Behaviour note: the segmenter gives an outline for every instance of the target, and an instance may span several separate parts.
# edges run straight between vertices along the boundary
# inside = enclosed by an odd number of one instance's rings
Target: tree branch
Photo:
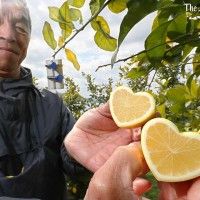
[[[52,56],[55,60],[55,57],[61,50],[65,48],[66,45],[82,31],[83,31],[88,24],[99,15],[100,12],[109,4],[111,0],[109,0],[104,4],[102,6],[98,11],[98,12],[95,13],[82,27],[76,31],[74,35],[61,46]]]
[[[166,42],[155,46],[151,48],[146,50],[142,50],[142,51],[127,57],[122,59],[120,59],[114,62],[114,64],[121,62],[124,62],[130,59],[143,53],[147,53],[147,52],[152,50],[160,46],[165,45],[169,43],[175,42],[183,37],[188,36],[190,36],[190,34],[185,34],[184,36],[180,36],[173,40],[169,41]],[[200,38],[194,38],[196,39],[192,39],[181,44],[180,46],[182,46],[190,42],[192,42],[199,41],[200,39]],[[106,63],[108,64],[100,65],[99,65],[95,71],[96,72],[101,68],[109,66],[111,66],[111,63]],[[172,47],[166,52],[168,52],[174,47]]]
[[[157,69],[156,69],[154,74],[148,86],[147,86],[148,88],[149,90],[154,80],[157,73]]]
[[[134,57],[143,53],[146,53],[147,51],[148,50],[144,50],[142,51],[137,53],[122,59],[118,59],[118,60],[113,63],[115,64],[120,62],[124,62]],[[106,64],[98,66],[96,70],[94,71],[96,72],[101,68],[106,67],[111,65],[111,63],[107,63],[109,64]]]

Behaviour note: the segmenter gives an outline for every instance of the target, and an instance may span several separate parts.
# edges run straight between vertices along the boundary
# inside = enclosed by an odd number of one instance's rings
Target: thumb
[[[145,160],[142,149],[140,142],[132,142],[134,143],[129,143],[131,144],[127,145],[128,147],[132,152],[132,153],[137,161],[139,161],[141,170],[140,169],[141,174],[137,174],[140,175],[138,176],[146,174],[149,170],[148,166]]]
[[[168,200],[181,199],[185,199],[187,194],[187,192],[191,185],[191,181],[183,181],[185,182],[169,183],[163,182],[159,182],[160,194],[159,199],[162,200]]]
[[[199,178],[195,180],[192,185],[188,192],[187,199],[188,200],[200,199],[200,194],[199,190],[200,186],[200,178]]]
[[[150,190],[152,185],[151,182],[145,179],[139,177],[137,178],[133,181],[133,190],[134,194],[138,195],[139,196],[140,196],[144,193]]]
[[[98,112],[102,114],[102,115],[107,117],[112,118],[109,105],[109,104],[108,100],[107,102],[103,104],[98,107],[97,108]]]

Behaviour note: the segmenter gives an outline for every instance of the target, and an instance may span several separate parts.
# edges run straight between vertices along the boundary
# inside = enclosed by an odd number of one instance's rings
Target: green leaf
[[[200,52],[196,51],[195,55],[194,55],[193,59],[192,63],[193,61],[193,72],[195,72],[199,70],[200,70]]]
[[[96,31],[103,30],[105,33],[110,34],[110,29],[108,24],[106,20],[101,16],[96,16],[98,17],[94,19],[91,23],[92,28]]]
[[[192,81],[194,77],[194,76],[199,77],[200,75],[200,69],[196,70],[193,74],[188,77],[187,82],[186,84],[189,89],[190,89]]]
[[[62,36],[64,39],[65,40],[71,35],[74,28],[74,27],[73,23],[69,22],[65,22],[67,23],[59,23],[59,25],[61,29]]]
[[[199,96],[200,84],[197,83],[197,81],[193,80],[192,79],[190,92],[192,97],[197,99],[198,97],[199,99]]]
[[[75,69],[78,70],[80,70],[80,66],[77,60],[77,58],[75,54],[69,49],[65,49],[65,53],[67,58],[71,63],[72,61],[72,65],[73,64]]]
[[[94,40],[98,47],[104,50],[109,51],[114,51],[116,49],[117,45],[117,40],[109,35],[102,31],[97,31],[94,37]]]
[[[50,24],[46,21],[45,21],[42,32],[43,34],[44,39],[49,46],[54,50],[56,49],[57,45],[57,43],[54,37],[54,33],[52,29]]]
[[[62,37],[64,36],[60,36],[58,40],[58,45],[59,47],[63,46],[63,45],[65,41],[66,40]]]
[[[166,95],[168,100],[171,102],[172,102],[176,104],[184,104],[186,102],[186,98],[185,95],[187,94],[186,87],[181,85],[178,85],[174,88],[172,88],[168,90]]]
[[[110,10],[111,11],[114,13],[119,13],[126,9],[127,8],[127,4],[128,0],[111,0],[111,1],[108,5],[108,7]]]
[[[147,60],[147,56],[146,52],[143,52],[139,54],[138,55],[133,57],[131,60],[133,63],[137,62],[141,62],[145,61],[145,63],[148,59]]]
[[[166,116],[165,108],[166,109],[165,103],[162,104],[158,106],[156,106],[157,113],[158,111],[159,113],[161,116],[161,117],[165,118]]]
[[[152,29],[153,30],[158,27],[160,27],[158,26],[168,21],[169,17],[171,13],[170,10],[162,10],[164,11],[160,10],[162,11],[158,11],[158,13],[156,17],[155,17],[153,22]]]
[[[177,14],[185,12],[185,7],[182,2],[177,2],[180,0],[176,1],[176,0],[174,2],[171,0],[167,1],[169,2],[165,4],[166,3],[162,4],[162,2],[164,2],[163,0],[161,2],[160,0],[157,6],[157,9],[162,11],[165,10],[170,10],[172,15],[171,17],[175,16],[173,17],[177,16],[175,15]]]
[[[178,85],[174,88],[172,88],[168,90],[166,96],[170,104],[170,110],[174,113],[178,113],[176,114],[180,113],[179,114],[185,111],[185,104],[187,101],[187,97],[186,99],[187,93],[186,87],[181,85]]]
[[[194,21],[195,20],[191,21],[195,24],[193,24],[195,30],[198,31],[196,30],[200,30],[200,20],[196,20]]]
[[[118,39],[118,47],[119,47],[129,32],[133,27],[136,24],[146,16],[156,10],[157,0],[129,0],[127,4],[128,10],[127,14],[125,16],[120,26],[120,31]]]
[[[58,7],[48,7],[49,11],[49,18],[57,22],[63,22],[63,20],[60,14],[59,9]]]
[[[127,75],[127,78],[135,79],[142,78],[140,77],[144,76],[148,74],[148,72],[147,68],[139,67],[135,68],[134,68],[129,71]]]
[[[119,49],[117,48],[111,58],[111,67],[112,69],[114,65],[117,58],[117,56]]]
[[[91,0],[89,4],[90,8],[90,9],[92,16],[97,12],[99,11],[99,10],[106,0]]]
[[[153,30],[159,26],[160,25],[170,20],[171,17],[176,18],[178,14],[179,15],[183,13],[185,13],[185,9],[183,12],[183,5],[178,4],[174,4],[171,0],[168,1],[168,0],[167,1],[163,2],[165,1],[160,1],[158,4],[158,13],[155,19],[154,20],[153,24],[152,29]]]
[[[154,67],[149,61],[147,57],[147,56],[146,52],[144,52],[140,54],[136,56],[135,56],[131,59],[131,63],[136,66],[138,67],[133,67],[128,73],[128,75],[127,73],[128,78],[135,79],[141,78],[143,76],[147,76]]]
[[[176,38],[176,43],[180,43],[181,45],[181,43],[190,45],[191,46],[196,47],[200,46],[200,42],[199,37],[197,33],[195,33],[191,34],[193,35],[189,34],[182,35]]]
[[[193,20],[188,20],[186,30],[186,32],[192,34],[194,31],[195,25],[195,21]]]
[[[167,34],[170,39],[174,40],[179,37],[181,36],[179,35],[184,35],[186,33],[186,29],[187,21],[186,12],[184,13],[180,15],[179,15],[171,21],[171,23],[168,28],[168,34]]]
[[[182,64],[181,69],[181,74],[183,78],[187,73],[185,69],[186,69],[187,63],[191,60],[190,56],[188,56],[184,59],[183,57],[182,59],[181,63],[182,62],[181,66]],[[184,51],[183,54],[184,56]]]
[[[61,30],[61,33],[64,40],[65,40],[71,35],[72,31],[73,30],[68,29],[70,30]]]
[[[174,3],[170,0],[163,0],[158,2],[158,6],[157,6],[159,10],[163,8],[169,7]]]
[[[80,10],[75,8],[70,8],[70,17],[72,21],[78,21],[78,19],[81,24],[83,20],[82,19],[82,15]]]
[[[147,54],[150,60],[159,60],[163,57],[165,53],[166,47],[165,40],[166,42],[167,29],[171,22],[172,21],[169,21],[161,25],[152,31],[145,41],[145,48],[147,52]]]
[[[165,52],[164,59],[166,61],[169,63],[179,64],[182,60],[182,51],[184,47],[185,46],[180,45],[176,45],[176,46],[171,47]]]
[[[191,45],[187,44],[185,46],[184,44],[183,50],[182,59],[183,59],[187,58],[185,57],[188,56],[188,54],[192,51],[193,47]]]
[[[185,108],[184,105],[185,104],[179,104],[173,103],[169,108],[174,114],[178,114],[183,113]]]
[[[63,30],[73,30],[74,28],[74,24],[71,22],[66,22],[62,23],[59,23],[60,28]]]
[[[67,1],[63,3],[59,10],[60,14],[62,17],[66,22],[70,22],[71,20],[69,6]]]
[[[83,7],[83,6],[85,2],[85,0],[68,0],[67,3],[68,1],[68,5],[70,5],[74,7],[80,8]]]

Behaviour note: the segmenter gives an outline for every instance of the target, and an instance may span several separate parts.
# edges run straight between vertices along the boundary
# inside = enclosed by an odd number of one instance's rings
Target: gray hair
[[[26,19],[27,23],[27,27],[28,27],[30,34],[31,32],[31,21],[29,9],[27,5],[26,0],[0,0],[0,13],[4,15],[8,15],[7,11],[5,9],[7,5],[7,7],[11,6],[15,6],[23,11],[23,15]]]

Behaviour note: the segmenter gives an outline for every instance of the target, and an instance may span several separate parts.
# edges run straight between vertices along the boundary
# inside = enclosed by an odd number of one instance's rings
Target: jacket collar
[[[27,68],[23,67],[21,67],[20,72],[20,78],[18,79],[9,78],[3,79],[0,80],[0,96],[2,96],[1,94],[12,96],[20,92],[29,88],[33,88],[35,86],[33,86],[31,70]]]

